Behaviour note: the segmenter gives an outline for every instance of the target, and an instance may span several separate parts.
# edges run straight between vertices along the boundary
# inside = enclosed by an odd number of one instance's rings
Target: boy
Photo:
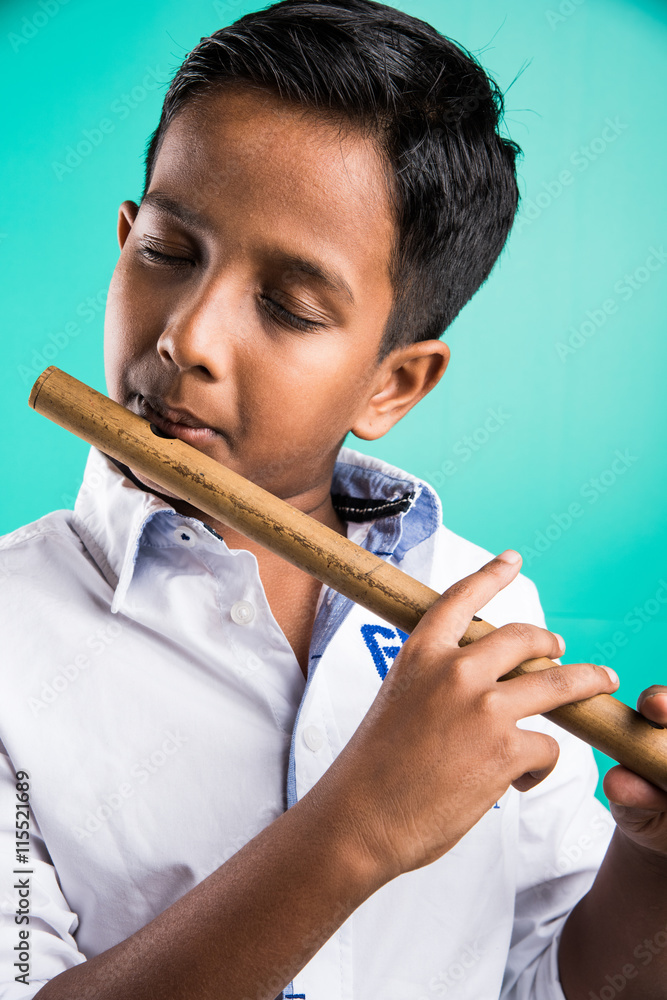
[[[120,206],[120,256],[110,292],[105,335],[106,378],[111,397],[445,593],[409,638],[93,448],[74,511],[57,511],[3,539],[3,628],[10,650],[3,708],[3,998],[305,998],[554,998],[667,996],[667,795],[620,767],[605,781],[617,828],[593,795],[595,775],[591,750],[540,716],[559,705],[617,689],[612,671],[586,663],[497,683],[527,657],[562,654],[564,642],[546,629],[534,586],[518,574],[520,558],[510,549],[496,559],[442,527],[438,497],[421,479],[341,446],[349,431],[365,440],[380,437],[439,382],[449,354],[439,335],[487,276],[505,241],[516,207],[515,146],[496,133],[502,98],[474,61],[428,26],[371,0],[284,1],[202,41],[176,75],[150,146],[143,201]],[[500,629],[462,651],[456,643],[479,610]],[[666,688],[654,687],[639,700],[646,716],[667,724]]]

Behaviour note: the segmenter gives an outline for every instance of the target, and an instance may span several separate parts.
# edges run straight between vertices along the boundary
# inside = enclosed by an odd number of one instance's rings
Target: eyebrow
[[[165,194],[155,191],[145,195],[141,202],[141,206],[148,205],[175,217],[184,223],[200,230],[213,230],[212,224],[197,212],[184,206],[174,199]]]
[[[278,252],[275,256],[276,263],[288,270],[295,271],[316,279],[334,292],[341,293],[353,304],[355,300],[350,286],[338,272],[325,267],[319,263],[304,257],[297,255]]]
[[[355,301],[351,287],[339,272],[329,268],[314,260],[299,255],[277,251],[272,254],[275,263],[283,268],[314,278],[333,291],[343,294],[353,305]],[[214,232],[214,228],[211,222],[197,212],[188,208],[166,194],[155,191],[147,193],[142,200],[141,205],[148,205],[173,216],[185,224],[202,231]]]

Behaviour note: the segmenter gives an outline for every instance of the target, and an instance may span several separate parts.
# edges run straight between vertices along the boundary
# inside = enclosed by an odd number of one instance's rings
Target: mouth
[[[169,407],[156,397],[152,397],[150,401],[139,393],[138,397],[139,413],[167,435],[178,438],[192,444],[200,443],[222,437],[221,432],[205,424],[193,414],[186,410]]]

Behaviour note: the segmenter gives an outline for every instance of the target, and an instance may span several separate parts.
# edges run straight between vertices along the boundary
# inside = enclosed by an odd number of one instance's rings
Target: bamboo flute
[[[237,474],[178,438],[164,438],[152,432],[150,422],[52,365],[39,376],[31,390],[29,403],[35,410],[212,517],[246,535],[403,631],[410,633],[440,594],[343,536]],[[667,791],[667,730],[656,726],[612,695],[602,694],[545,713],[553,722]],[[494,625],[473,619],[459,645],[465,645],[494,630]],[[507,674],[507,678],[555,665],[549,658],[529,659]]]

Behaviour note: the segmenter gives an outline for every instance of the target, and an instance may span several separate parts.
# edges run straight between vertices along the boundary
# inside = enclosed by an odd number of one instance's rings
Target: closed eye
[[[259,299],[263,310],[268,317],[275,322],[281,322],[295,329],[306,332],[325,325],[323,323],[296,315],[267,295],[260,295]],[[166,267],[178,268],[195,266],[197,262],[193,257],[181,256],[174,254],[166,254],[163,249],[158,249],[159,241],[149,241],[145,239],[138,242],[138,252],[143,258]]]
[[[138,251],[142,257],[153,262],[172,267],[192,266],[196,263],[193,257],[180,256],[173,254],[168,254],[158,248],[156,244],[143,240],[138,243]]]
[[[321,322],[310,320],[297,316],[286,309],[274,300],[265,295],[261,295],[260,300],[263,310],[268,314],[271,319],[282,321],[297,329],[304,331],[308,331],[323,325]]]

